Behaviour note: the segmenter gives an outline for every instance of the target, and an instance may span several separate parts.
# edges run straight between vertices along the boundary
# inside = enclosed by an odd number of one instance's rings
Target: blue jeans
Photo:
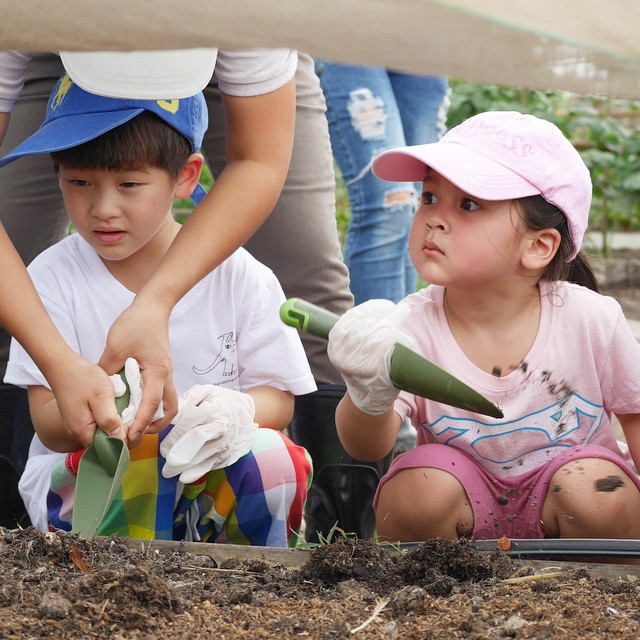
[[[390,183],[376,178],[370,170],[372,160],[381,151],[395,147],[435,142],[443,134],[448,100],[448,80],[442,77],[420,76],[389,72],[384,69],[339,64],[316,59],[316,68],[327,103],[327,114],[334,157],[346,183],[351,211],[351,218],[344,246],[345,260],[349,268],[352,292],[357,304],[372,298],[384,298],[397,302],[416,290],[417,275],[409,259],[408,234],[421,186],[410,183]]]

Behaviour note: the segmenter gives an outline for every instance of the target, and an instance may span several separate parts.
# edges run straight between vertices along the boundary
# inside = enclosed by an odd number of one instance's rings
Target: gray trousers
[[[325,112],[325,102],[310,56],[300,53],[296,79],[297,99],[296,126],[292,162],[282,194],[272,214],[245,246],[258,259],[272,269],[279,279],[287,297],[300,297],[342,315],[353,304],[347,269],[343,261],[335,220],[335,188],[332,153]],[[66,235],[68,221],[48,155],[21,158],[0,170],[0,218],[26,265],[42,251]],[[9,128],[0,152],[6,153],[38,128],[44,118],[48,97],[63,69],[58,56],[51,54],[36,54],[29,66],[24,88],[12,112]],[[218,89],[213,83],[205,91],[209,112],[209,129],[203,144],[203,151],[215,177],[224,168],[224,115]],[[339,384],[342,379],[327,359],[325,341],[307,336],[301,336],[314,376],[318,383]],[[6,331],[0,328],[0,374],[4,376],[10,339]]]

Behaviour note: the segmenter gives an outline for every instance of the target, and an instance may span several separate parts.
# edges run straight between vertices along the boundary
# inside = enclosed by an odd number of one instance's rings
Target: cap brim
[[[74,147],[94,139],[99,136],[130,120],[145,110],[141,108],[110,112],[82,114],[59,118],[44,125],[23,142],[6,155],[0,159],[0,167],[27,155],[45,154]]]
[[[211,80],[217,56],[217,49],[199,48],[183,50],[110,52],[60,52],[63,64],[71,79],[84,90],[102,96],[116,98],[148,100],[188,98],[203,90]]]
[[[474,150],[453,142],[441,142],[400,148],[384,151],[375,158],[372,165],[372,172],[381,179],[397,182],[421,182],[425,180],[428,166],[466,193],[485,200],[500,200],[524,197],[540,194],[539,190],[526,180],[510,169]]]

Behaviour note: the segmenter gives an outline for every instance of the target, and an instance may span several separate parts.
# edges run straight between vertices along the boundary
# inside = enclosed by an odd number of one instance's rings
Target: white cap
[[[215,66],[218,49],[206,48],[196,48],[181,50],[110,52],[60,52],[61,59],[66,70],[73,82],[86,91],[102,96],[114,98],[144,100],[173,99],[183,99],[193,96],[204,89],[211,79]]]

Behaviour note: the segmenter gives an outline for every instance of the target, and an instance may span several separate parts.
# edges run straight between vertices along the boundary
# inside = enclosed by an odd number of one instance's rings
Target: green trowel
[[[503,418],[503,412],[483,396],[456,378],[402,344],[397,343],[394,348],[391,359],[390,374],[391,380],[396,388],[442,403],[497,418]],[[297,298],[290,298],[280,307],[280,317],[286,324],[316,336],[327,339],[330,331],[339,316],[304,300]]]
[[[94,538],[119,488],[130,459],[129,450],[126,443],[119,438],[110,436],[98,428],[95,434],[93,442],[86,450],[80,459],[77,475],[72,518],[72,532],[87,538]],[[116,398],[116,406],[120,416],[129,403],[129,389],[122,369],[120,375],[126,386],[125,394]]]

